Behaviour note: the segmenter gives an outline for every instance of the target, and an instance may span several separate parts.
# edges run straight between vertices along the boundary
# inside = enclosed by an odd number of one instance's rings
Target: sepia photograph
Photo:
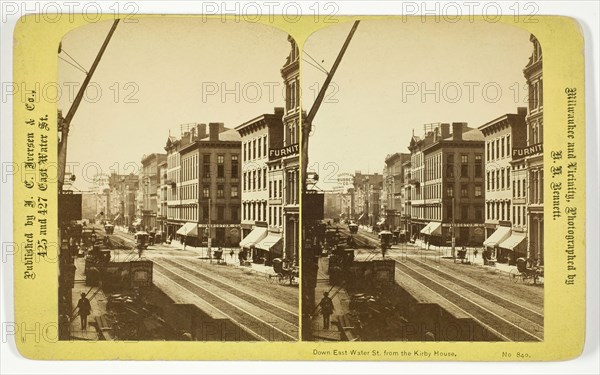
[[[302,134],[303,201],[302,338],[308,341],[419,341],[488,342],[505,341],[540,342],[544,340],[544,160],[542,47],[534,34],[513,25],[482,21],[439,22],[433,18],[405,17],[385,20],[370,19],[344,23],[314,32],[302,46],[303,123]]]
[[[247,22],[225,22],[218,18],[152,17],[100,22],[79,27],[66,34],[58,47],[59,87],[64,91],[58,106],[58,185],[59,255],[58,312],[61,340],[248,341],[297,341],[299,337],[299,115],[300,111],[299,50],[293,38],[275,27]]]

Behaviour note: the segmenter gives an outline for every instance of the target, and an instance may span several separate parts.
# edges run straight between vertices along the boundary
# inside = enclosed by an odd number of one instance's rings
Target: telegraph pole
[[[453,196],[452,201],[452,222],[451,226],[452,230],[452,236],[451,253],[453,260],[454,263],[455,259],[455,199]]]

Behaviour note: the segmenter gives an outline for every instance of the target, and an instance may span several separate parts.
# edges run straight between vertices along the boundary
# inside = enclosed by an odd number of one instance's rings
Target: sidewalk
[[[76,270],[75,275],[75,283],[72,292],[72,320],[70,324],[70,335],[72,340],[100,340],[99,336],[94,327],[89,323],[94,323],[96,318],[106,313],[106,305],[107,299],[103,292],[97,287],[92,287],[85,285],[85,262],[84,258],[77,258],[75,261]],[[90,300],[91,312],[87,319],[88,326],[82,329],[78,308],[76,309],[78,302],[81,297],[81,293],[85,293],[87,298]]]
[[[333,286],[330,284],[328,271],[329,265],[329,257],[320,257],[318,267],[317,284],[315,290],[315,307],[319,304],[324,292],[329,292],[329,296],[332,300],[334,309],[333,313],[330,317],[330,322],[329,329],[325,329],[323,323],[323,318],[321,312],[320,307],[316,308],[313,314],[312,325],[313,340],[318,341],[342,341],[342,334],[340,327],[346,330],[353,327],[344,327],[345,322],[343,317],[350,312],[350,297],[345,288],[339,285]]]
[[[238,255],[240,248],[222,247],[223,253],[221,261],[228,265],[232,265],[242,269],[247,272],[257,272],[262,274],[266,274],[274,272],[272,266],[267,266],[263,264],[258,264],[250,262],[250,266],[240,265]],[[197,247],[186,245],[185,248],[181,242],[177,240],[173,240],[170,244],[163,243],[163,246],[169,246],[175,249],[196,253],[200,258],[208,261],[209,260],[207,247]],[[214,257],[214,251],[219,249],[219,247],[211,247],[212,259],[216,264],[216,260]],[[233,250],[233,256],[230,254]]]
[[[483,265],[482,248],[477,248],[478,253],[475,257],[474,252],[475,248],[470,247],[466,247],[467,253],[466,260],[477,266],[489,268],[494,268],[499,271],[509,273],[511,270],[516,269],[516,266],[512,266],[505,263],[500,263],[496,262],[495,266]],[[403,246],[410,246],[431,252],[437,252],[440,257],[451,261],[451,252],[452,254],[451,246],[440,246],[430,245],[428,249],[427,243],[419,239],[417,239],[414,244],[407,243]],[[374,239],[378,239],[377,235],[368,228],[362,225],[358,228],[364,234]],[[461,246],[456,246],[455,249],[456,253],[463,248]],[[398,249],[398,245],[393,245],[391,250]]]

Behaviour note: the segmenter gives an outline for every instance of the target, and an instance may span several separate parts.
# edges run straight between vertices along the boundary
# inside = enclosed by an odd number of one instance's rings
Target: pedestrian
[[[77,308],[79,309],[79,313],[81,322],[81,328],[82,330],[86,330],[87,324],[87,318],[89,314],[90,316],[91,308],[90,302],[86,297],[86,293],[82,292],[80,300],[78,301]]]
[[[476,248],[473,253],[474,254],[474,258],[477,258],[478,252],[478,251]]]
[[[233,249],[232,248],[230,252],[230,256],[233,260],[233,257],[235,253]]]
[[[183,246],[183,250],[186,250],[186,245],[185,236],[182,236],[182,238],[181,242]]]
[[[330,316],[333,312],[334,309],[332,300],[331,299],[328,292],[327,291],[323,293],[323,297],[320,302],[321,310],[321,312],[323,316],[323,328],[327,330],[328,328],[329,330],[330,320]]]

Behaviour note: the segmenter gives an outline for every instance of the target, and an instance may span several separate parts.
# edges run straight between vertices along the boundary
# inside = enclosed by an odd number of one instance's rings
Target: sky
[[[121,174],[136,173],[143,155],[163,152],[169,132],[176,136],[180,136],[180,124],[222,122],[228,127],[233,128],[263,113],[273,113],[273,108],[284,106],[283,85],[280,71],[290,51],[287,32],[265,25],[185,18],[157,18],[139,19],[137,23],[120,22],[100,62],[85,96],[72,121],[69,135],[67,161],[76,175],[75,189],[86,191],[93,183],[93,178],[97,173],[109,174],[114,171]],[[83,26],[68,33],[62,40],[62,51],[59,56],[70,61],[69,55],[88,71],[112,25],[112,20]],[[59,85],[61,89],[59,108],[66,114],[78,89],[85,78],[85,74],[63,60],[59,60]],[[69,87],[76,88],[70,96]]]
[[[522,72],[533,50],[528,31],[513,26],[481,21],[452,23],[444,22],[421,22],[420,18],[398,20],[362,20],[333,79],[333,83],[313,122],[314,128],[309,143],[309,168],[320,175],[319,188],[326,189],[334,187],[337,173],[353,173],[358,170],[364,173],[382,173],[386,155],[401,152],[409,153],[407,147],[413,134],[423,136],[423,124],[442,122],[467,122],[472,127],[478,127],[506,113],[516,113],[519,106],[526,106],[527,86]],[[311,57],[329,71],[353,23],[345,23],[323,29],[311,35],[304,45],[302,68],[303,109],[308,112],[325,77],[324,73],[309,64],[315,64]]]

